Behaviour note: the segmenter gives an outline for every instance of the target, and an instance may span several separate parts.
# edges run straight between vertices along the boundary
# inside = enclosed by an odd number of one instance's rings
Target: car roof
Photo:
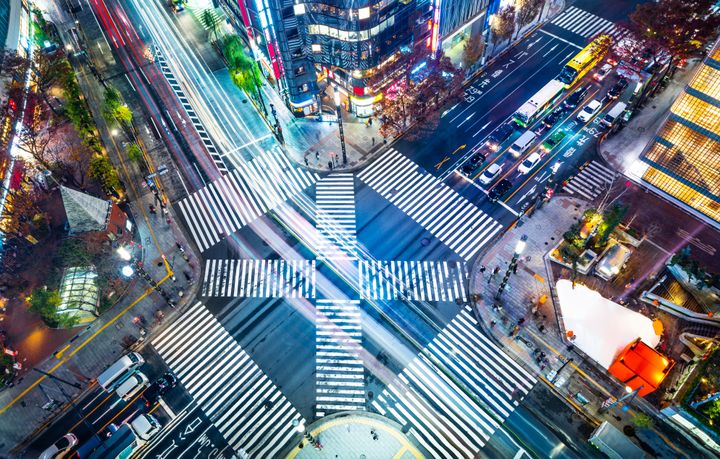
[[[486,170],[486,172],[493,173],[500,169],[500,166],[496,163],[492,163]]]
[[[541,157],[541,155],[537,152],[532,152],[526,159],[526,161],[536,159]]]
[[[593,106],[592,107],[598,106],[602,104],[599,100],[595,99],[594,99],[590,102],[589,102],[587,106],[589,107]]]

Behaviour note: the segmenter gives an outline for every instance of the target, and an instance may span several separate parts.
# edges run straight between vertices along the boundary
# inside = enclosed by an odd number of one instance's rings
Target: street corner
[[[429,457],[412,435],[404,433],[401,426],[390,420],[374,413],[358,411],[354,412],[343,412],[328,416],[306,427],[300,420],[296,422],[296,433],[292,449],[284,456],[288,459],[305,459],[335,457],[392,457],[402,459],[421,459]]]

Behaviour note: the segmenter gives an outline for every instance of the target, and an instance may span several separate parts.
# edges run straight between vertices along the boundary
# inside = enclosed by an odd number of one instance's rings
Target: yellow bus
[[[612,38],[607,35],[601,35],[596,38],[569,61],[556,79],[565,84],[566,89],[578,81],[599,62],[604,58],[612,43]]]

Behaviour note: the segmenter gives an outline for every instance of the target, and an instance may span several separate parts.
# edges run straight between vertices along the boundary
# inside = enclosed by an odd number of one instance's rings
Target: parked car
[[[599,100],[595,99],[589,103],[578,113],[577,118],[581,123],[586,123],[599,111],[602,106],[602,104]]]
[[[574,92],[568,97],[564,100],[564,106],[568,108],[575,108],[584,100],[588,93],[590,88],[590,84],[585,86],[581,87]]]
[[[461,170],[464,175],[468,177],[471,177],[475,171],[485,160],[485,156],[480,153],[475,153],[470,157],[462,167]]]
[[[612,100],[617,99],[625,90],[628,86],[628,79],[622,78],[607,92],[607,97]]]
[[[486,145],[491,151],[497,151],[502,143],[510,137],[514,133],[515,129],[512,123],[508,123],[501,126],[491,133],[487,140]]]
[[[131,399],[147,385],[149,381],[146,375],[140,371],[136,371],[116,388],[116,394],[122,399],[127,401]]]
[[[479,178],[480,184],[487,185],[493,182],[502,172],[502,166],[497,164],[498,163],[493,163],[487,168]]]
[[[567,137],[567,132],[563,130],[558,130],[545,140],[541,147],[544,152],[548,152],[552,150],[561,143]]]
[[[518,167],[518,171],[523,175],[527,174],[538,165],[542,157],[539,153],[533,151]]]
[[[512,188],[512,183],[507,179],[503,179],[493,188],[489,192],[488,196],[491,201],[496,201],[504,197],[507,192]]]
[[[171,389],[177,385],[177,379],[174,374],[169,372],[164,374],[150,385],[143,394],[143,399],[145,400],[147,408],[153,405]]]
[[[567,110],[563,107],[558,107],[549,115],[543,120],[543,124],[548,128],[552,127],[560,121],[564,115]]]
[[[604,80],[607,75],[613,70],[613,66],[609,63],[605,63],[594,75],[594,79],[598,81],[600,81]]]
[[[42,452],[39,459],[58,459],[66,457],[78,443],[77,437],[73,433],[68,433],[62,437]]]

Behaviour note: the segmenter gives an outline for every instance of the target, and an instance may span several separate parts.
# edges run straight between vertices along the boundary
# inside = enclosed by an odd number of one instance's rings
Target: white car
[[[147,414],[141,414],[130,421],[130,426],[136,435],[140,440],[147,441],[160,430],[161,426],[154,416]]]
[[[602,103],[596,99],[594,99],[583,108],[577,116],[578,120],[583,123],[587,123],[600,109],[602,107]]]
[[[518,170],[522,175],[528,174],[534,167],[538,165],[542,157],[539,153],[533,152],[519,165]]]
[[[595,80],[600,81],[604,80],[607,75],[613,70],[613,66],[609,63],[605,63],[594,75]]]
[[[133,397],[149,383],[147,376],[143,373],[139,371],[133,372],[133,374],[117,387],[116,394],[122,399],[126,401]]]
[[[479,178],[480,184],[487,185],[491,183],[501,174],[502,170],[502,166],[498,165],[497,163],[493,163],[487,168]]]
[[[63,458],[69,454],[74,446],[78,445],[78,439],[74,434],[68,433],[58,440],[56,442],[41,453],[40,459],[46,459]]]

